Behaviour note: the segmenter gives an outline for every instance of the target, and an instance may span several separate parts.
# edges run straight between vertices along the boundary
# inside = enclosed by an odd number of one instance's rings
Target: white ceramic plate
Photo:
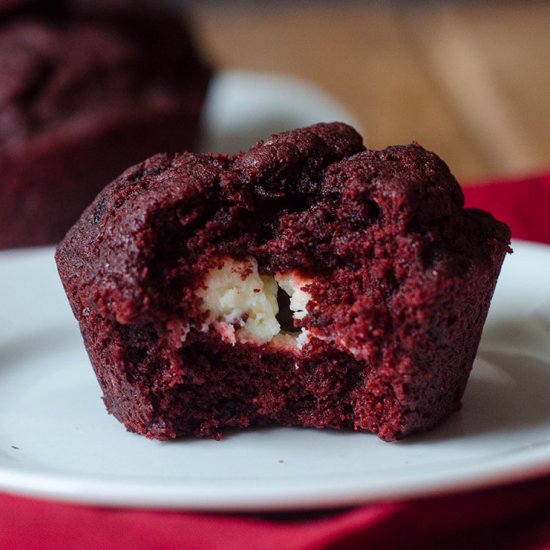
[[[122,426],[105,412],[98,387],[56,273],[52,249],[0,252],[1,325],[0,340],[0,490],[72,501],[118,505],[237,510],[269,510],[346,505],[380,499],[425,495],[481,487],[524,479],[550,471],[550,247],[516,241],[514,255],[506,259],[462,410],[433,432],[389,445],[369,434],[292,429],[267,429],[236,432],[220,442],[190,440],[162,443],[125,432]]]
[[[506,260],[486,328],[482,345],[464,400],[464,408],[434,432],[389,445],[368,434],[292,429],[254,430],[234,433],[220,442],[191,440],[161,443],[127,433],[118,422],[106,414],[94,376],[54,267],[52,248],[0,252],[0,490],[67,501],[115,505],[220,510],[281,510],[328,507],[483,487],[532,477],[550,470],[550,247],[516,242],[516,253]],[[257,138],[285,127],[295,127],[321,120],[345,120],[353,123],[353,118],[322,93],[306,84],[273,76],[242,73],[224,73],[212,89],[206,119],[205,148],[225,151],[230,140],[242,140],[232,150],[248,147]]]

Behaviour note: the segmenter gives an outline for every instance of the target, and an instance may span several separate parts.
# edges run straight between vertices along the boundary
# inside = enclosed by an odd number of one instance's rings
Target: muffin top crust
[[[232,156],[191,154],[157,155],[129,169],[103,190],[68,234],[57,253],[60,268],[78,289],[79,308],[95,308],[104,316],[125,324],[165,316],[193,298],[182,294],[199,285],[202,277],[225,256],[239,261],[252,256],[257,262],[260,276],[295,272],[320,282],[311,289],[316,302],[322,300],[327,307],[309,318],[320,330],[341,304],[351,304],[376,277],[383,282],[369,299],[385,305],[416,271],[423,281],[458,275],[475,263],[489,262],[492,245],[510,240],[508,228],[485,213],[465,208],[461,189],[443,161],[417,144],[390,147],[382,151],[365,150],[360,135],[343,123],[324,123],[279,134],[258,143],[247,152]]]

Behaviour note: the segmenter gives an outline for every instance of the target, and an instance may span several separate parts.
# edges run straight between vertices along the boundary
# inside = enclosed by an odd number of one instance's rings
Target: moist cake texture
[[[173,152],[191,148],[194,142],[209,75],[198,54],[186,25],[177,14],[161,9],[158,3],[133,0],[43,1],[3,0],[0,6],[0,248],[57,243],[104,185],[130,165],[160,151]]]
[[[389,147],[383,151],[365,150],[360,136],[349,126],[331,122],[275,135],[236,156],[189,154],[157,155],[127,170],[101,192],[59,246],[56,255],[59,272],[104,395],[105,407],[130,430],[161,440],[180,436],[219,437],[225,429],[272,425],[346,429],[371,432],[388,441],[430,429],[459,408],[503,258],[509,249],[510,230],[487,213],[464,207],[463,192],[443,161],[417,144]]]

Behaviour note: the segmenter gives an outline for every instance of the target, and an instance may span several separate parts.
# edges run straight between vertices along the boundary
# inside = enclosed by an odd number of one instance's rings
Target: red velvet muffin
[[[509,245],[509,228],[482,211],[464,208],[461,189],[443,161],[417,144],[390,147],[382,151],[365,150],[360,136],[345,124],[331,123],[278,134],[235,156],[185,154],[157,155],[129,169],[102,191],[58,247],[56,258],[61,277],[104,395],[106,408],[130,430],[159,440],[180,436],[219,437],[225,428],[272,425],[346,429],[372,432],[389,441],[432,428],[460,406],[500,268]]]
[[[20,15],[24,13],[43,14],[49,14],[58,13],[66,8],[68,0],[0,0],[0,18],[2,18],[4,23],[7,18]]]
[[[128,166],[160,151],[174,152],[190,148],[195,138],[209,74],[198,55],[188,31],[178,14],[161,10],[157,4],[132,1],[47,2],[5,0],[0,2],[0,248],[58,242],[103,186]]]

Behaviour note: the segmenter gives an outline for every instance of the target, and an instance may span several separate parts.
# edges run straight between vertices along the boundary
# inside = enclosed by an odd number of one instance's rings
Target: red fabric
[[[181,548],[239,550],[251,548],[301,550],[372,548],[405,548],[409,549],[500,548],[539,550],[550,549],[550,476],[537,480],[482,491],[390,503],[378,503],[348,510],[325,513],[270,515],[238,515],[116,509],[62,504],[0,494],[0,548],[53,550],[57,548],[87,550],[102,548],[160,550]],[[550,243],[550,228],[547,211],[550,206],[550,173],[542,176],[498,182],[488,185],[465,188],[467,204],[485,209],[512,226],[514,237]]]
[[[550,172],[528,178],[519,178],[509,179],[485,185],[478,185],[464,188],[467,206],[473,206],[488,210],[497,218],[509,224],[512,229],[513,238],[531,240],[550,244],[550,185]]]

